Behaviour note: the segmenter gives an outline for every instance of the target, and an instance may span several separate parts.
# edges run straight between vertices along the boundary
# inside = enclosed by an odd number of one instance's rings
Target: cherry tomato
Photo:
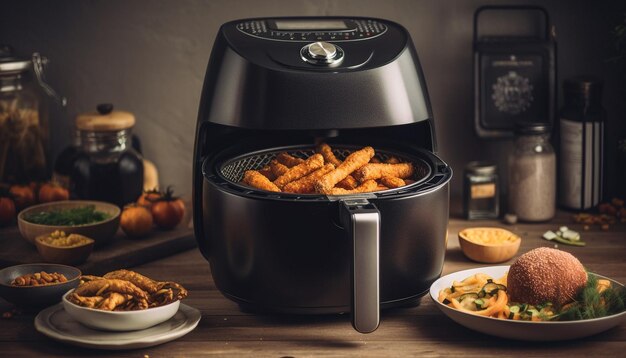
[[[0,226],[4,226],[10,224],[14,221],[16,214],[16,208],[13,199],[6,197],[0,197]]]
[[[171,187],[168,187],[165,193],[156,201],[152,203],[151,211],[157,226],[163,229],[172,229],[180,223],[185,213],[185,207],[184,203],[180,198],[174,197]]]
[[[44,203],[56,201],[67,200],[69,199],[69,194],[68,190],[53,182],[49,182],[42,185],[39,190],[38,196],[39,202]]]
[[[157,189],[152,189],[154,190],[144,191],[137,201],[138,205],[146,207],[146,208],[150,209],[153,203],[162,197],[162,193]]]
[[[36,203],[34,190],[28,185],[12,185],[9,191],[13,196],[15,205],[18,210],[21,210]]]
[[[125,234],[131,237],[139,237],[147,235],[152,230],[153,224],[153,217],[150,211],[146,207],[135,205],[132,205],[125,207],[120,217],[120,225]]]

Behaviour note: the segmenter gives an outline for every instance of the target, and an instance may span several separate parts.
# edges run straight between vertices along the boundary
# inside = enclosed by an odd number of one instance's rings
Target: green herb
[[[23,218],[27,221],[35,224],[59,226],[72,226],[89,224],[106,220],[111,216],[106,213],[95,210],[95,206],[91,205],[91,206],[80,207],[67,209],[44,211],[28,215]]]
[[[619,313],[625,311],[626,293],[626,288],[611,286],[600,293],[597,289],[598,277],[589,273],[587,283],[573,304],[558,314],[558,320],[566,321],[590,319],[603,317]]]

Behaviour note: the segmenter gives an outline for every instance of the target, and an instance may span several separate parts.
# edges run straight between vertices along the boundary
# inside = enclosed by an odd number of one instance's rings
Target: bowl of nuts
[[[47,235],[43,235],[36,237],[35,242],[38,252],[45,262],[72,265],[77,265],[86,261],[93,249],[95,241],[83,235],[71,233],[67,234],[63,231],[57,230]]]
[[[25,264],[8,267],[0,270],[0,296],[6,300],[25,310],[31,311],[40,309],[61,302],[62,295],[69,290],[78,286],[81,271],[75,267],[56,264],[36,263],[38,264]]]

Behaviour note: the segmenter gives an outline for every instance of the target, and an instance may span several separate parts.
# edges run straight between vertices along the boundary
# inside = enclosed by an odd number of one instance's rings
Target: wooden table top
[[[593,337],[564,342],[524,342],[507,340],[477,333],[455,323],[438,310],[428,296],[416,307],[383,311],[380,326],[374,333],[363,335],[353,330],[346,315],[320,316],[280,316],[248,314],[240,311],[237,305],[222,296],[212,282],[209,265],[195,249],[133,268],[149,276],[171,279],[181,283],[190,290],[190,297],[184,302],[202,311],[202,318],[197,328],[182,338],[156,347],[122,351],[92,350],[65,345],[48,338],[37,332],[33,325],[34,315],[23,313],[7,319],[0,319],[0,355],[13,357],[72,356],[160,357],[171,356],[234,356],[238,357],[257,356],[283,357],[324,356],[390,356],[550,356],[623,356],[626,351],[626,321],[617,327]],[[482,266],[466,259],[460,250],[457,235],[460,229],[470,226],[502,226],[519,234],[523,239],[519,255],[535,247],[554,245],[540,238],[544,231],[566,225],[583,233],[583,239],[589,244],[585,247],[559,246],[559,248],[572,253],[591,271],[610,277],[621,282],[626,282],[626,224],[613,225],[608,231],[602,231],[598,226],[584,232],[581,225],[573,224],[569,214],[559,213],[552,222],[541,224],[521,224],[507,226],[495,221],[483,221],[469,222],[458,219],[450,219],[448,248],[443,274]],[[9,311],[13,306],[0,299],[0,312]]]

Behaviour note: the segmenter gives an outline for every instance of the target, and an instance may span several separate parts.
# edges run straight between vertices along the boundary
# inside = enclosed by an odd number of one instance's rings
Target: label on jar
[[[561,137],[560,144],[561,149],[559,195],[561,204],[569,208],[580,209],[590,208],[598,204],[601,198],[602,185],[603,131],[603,122],[589,122],[585,123],[573,121],[562,118],[560,122]]]
[[[495,184],[493,183],[489,183],[485,184],[476,184],[471,186],[471,199],[491,198],[495,196],[496,188]]]

